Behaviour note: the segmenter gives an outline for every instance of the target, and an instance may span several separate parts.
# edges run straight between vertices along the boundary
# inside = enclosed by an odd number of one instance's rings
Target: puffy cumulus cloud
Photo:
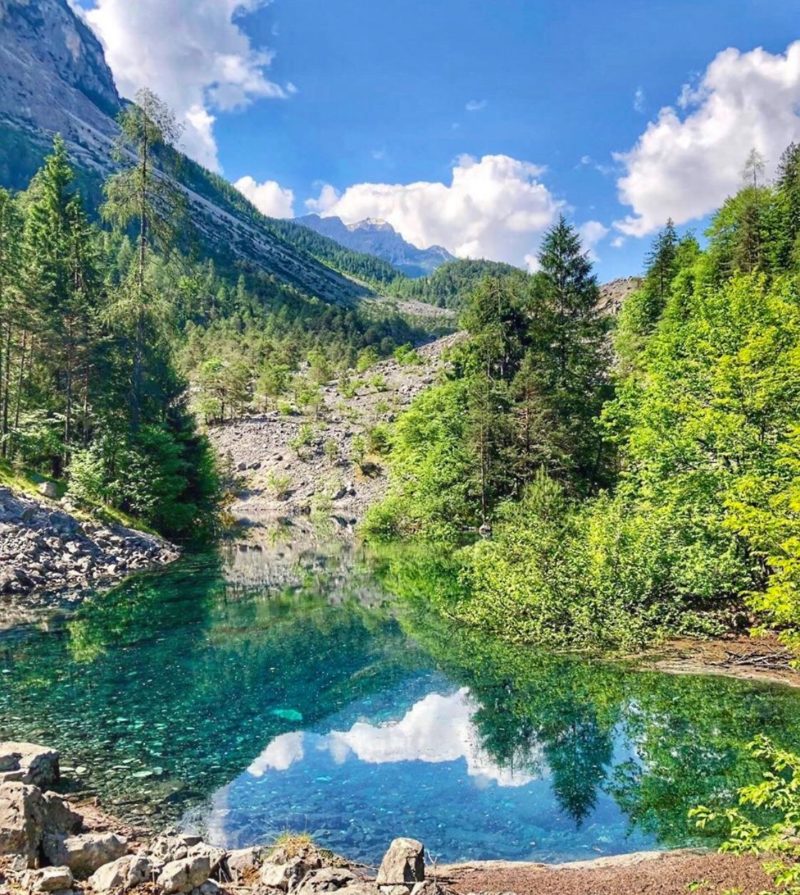
[[[213,170],[220,170],[213,132],[214,112],[238,109],[259,98],[284,98],[294,92],[294,86],[284,87],[268,79],[265,72],[272,60],[271,51],[254,48],[236,20],[237,15],[253,11],[265,4],[265,0],[94,0],[94,5],[83,14],[100,39],[120,92],[130,99],[141,87],[149,87],[171,106],[185,126],[183,147],[191,157]]]
[[[768,160],[768,173],[772,174],[786,145],[800,139],[800,41],[796,41],[782,54],[772,54],[759,48],[745,53],[730,48],[718,54],[694,87],[684,87],[676,107],[664,107],[629,152],[614,155],[625,169],[617,184],[621,202],[631,207],[633,212],[615,225],[625,235],[642,236],[659,229],[670,216],[678,224],[701,217],[715,209],[741,185],[742,167],[753,146]]]
[[[540,180],[545,168],[504,155],[487,155],[479,159],[465,155],[455,161],[450,183],[422,182],[407,184],[361,183],[349,187],[341,194],[328,184],[322,187],[319,197],[306,202],[308,209],[324,215],[337,215],[349,224],[368,218],[387,220],[407,241],[422,248],[440,244],[461,258],[485,258],[524,266],[527,257],[535,252],[543,231],[553,223],[564,203],[554,197]]]
[[[275,181],[269,180],[259,184],[250,176],[245,176],[236,181],[234,186],[244,195],[266,216],[276,218],[290,218],[294,216],[294,194],[291,189],[282,187]]]
[[[428,763],[442,763],[464,759],[467,775],[480,784],[494,783],[502,787],[522,787],[541,776],[545,763],[542,750],[537,744],[524,759],[510,762],[508,766],[497,764],[480,746],[480,738],[472,719],[478,707],[467,688],[448,695],[430,693],[413,705],[399,720],[381,724],[358,721],[348,730],[341,731],[333,730],[325,735],[297,732],[280,735],[271,741],[262,753],[248,768],[247,774],[258,778],[271,771],[286,771],[307,756],[327,752],[338,765],[353,757],[364,763],[381,764],[417,761]]]

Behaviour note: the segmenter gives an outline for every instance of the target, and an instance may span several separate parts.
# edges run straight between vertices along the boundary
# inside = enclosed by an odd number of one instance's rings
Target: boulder
[[[86,879],[104,865],[112,862],[123,856],[127,850],[127,841],[124,837],[111,833],[86,833],[81,835],[69,836],[46,834],[43,840],[43,853],[51,864],[68,866],[77,879]]]
[[[22,855],[30,868],[36,866],[44,831],[45,803],[39,788],[19,782],[8,782],[0,785],[0,855]]]
[[[61,834],[78,834],[83,826],[83,817],[73,810],[68,802],[55,792],[49,791],[43,794],[43,798],[45,809],[44,825],[46,831]]]
[[[57,751],[35,744],[9,741],[0,743],[0,765],[13,763],[14,767],[7,769],[13,771],[23,771],[21,782],[44,788],[50,786],[59,780],[59,755]]]
[[[255,875],[263,862],[264,854],[263,849],[256,847],[250,847],[229,852],[226,857],[225,864],[225,870],[229,879],[235,882],[239,882]]]
[[[43,868],[30,874],[27,881],[29,888],[34,892],[49,893],[62,891],[71,889],[73,882],[73,874],[67,866]]]
[[[165,865],[157,880],[158,887],[163,891],[164,895],[178,895],[178,893],[187,893],[194,889],[200,887],[210,876],[210,865],[209,858],[204,855],[198,855],[191,858],[171,862]]]
[[[106,893],[122,891],[136,887],[151,879],[155,871],[154,865],[149,858],[143,855],[126,855],[101,867],[92,874],[88,881],[89,887],[99,893]]]
[[[39,493],[49,499],[56,499],[58,496],[58,487],[54,482],[46,481],[39,484],[38,489]]]
[[[317,895],[317,893],[332,892],[356,884],[360,881],[355,874],[346,868],[336,867],[324,867],[308,872],[294,891],[298,895]]]
[[[424,880],[424,846],[416,840],[408,838],[397,838],[392,842],[381,863],[375,882],[386,895],[400,895],[411,890],[415,884]]]
[[[190,859],[199,856],[204,856],[208,858],[210,867],[209,877],[218,877],[225,861],[226,853],[223,849],[206,844],[200,840],[200,837],[196,837],[196,841],[188,848],[187,857]],[[189,837],[184,837],[185,840]]]
[[[322,867],[322,860],[315,850],[308,849],[293,857],[289,858],[279,850],[271,856],[269,861],[263,864],[260,874],[260,881],[263,886],[288,891],[293,890],[299,885],[309,872]]]

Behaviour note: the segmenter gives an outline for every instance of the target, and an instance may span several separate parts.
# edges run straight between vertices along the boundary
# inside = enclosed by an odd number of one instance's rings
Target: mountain
[[[83,192],[91,208],[98,209],[102,196],[102,181],[112,169],[112,149],[117,133],[116,117],[123,106],[99,41],[65,0],[0,0],[0,185],[16,190],[25,188],[51,147],[56,132],[64,137]],[[192,231],[207,253],[225,267],[261,270],[313,297],[344,304],[374,294],[368,283],[390,282],[401,274],[383,261],[348,249],[295,223],[266,218],[228,182],[182,156],[179,179],[187,195]]]
[[[386,221],[370,219],[347,225],[337,216],[322,217],[316,214],[295,218],[295,222],[334,240],[341,245],[360,253],[365,253],[382,259],[407,276],[413,278],[427,276],[442,265],[456,259],[442,246],[432,246],[426,249],[420,249],[408,242]]]

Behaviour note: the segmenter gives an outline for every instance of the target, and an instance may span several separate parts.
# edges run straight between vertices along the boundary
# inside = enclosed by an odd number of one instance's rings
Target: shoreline
[[[335,891],[343,895],[458,895],[515,893],[519,895],[676,895],[699,888],[710,895],[721,895],[735,886],[739,895],[758,895],[769,883],[758,858],[726,855],[700,848],[643,851],[560,863],[497,860],[469,861],[441,865],[425,857],[424,843],[401,837],[390,842],[379,868],[364,866],[332,853],[303,834],[284,834],[269,844],[230,849],[213,846],[198,836],[134,827],[105,812],[96,800],[70,802],[68,796],[47,790],[69,788],[69,780],[60,777],[58,752],[28,743],[0,742],[3,776],[0,782],[0,892],[51,893],[56,889],[64,895],[115,895],[124,891],[155,895],[318,895]]]
[[[794,669],[788,664],[791,656],[774,634],[757,637],[743,635],[722,637],[706,640],[685,638],[681,639],[675,638],[657,646],[646,648],[640,652],[619,657],[620,661],[630,663],[635,669],[661,672],[665,674],[718,676],[764,684],[800,688],[800,669]]]

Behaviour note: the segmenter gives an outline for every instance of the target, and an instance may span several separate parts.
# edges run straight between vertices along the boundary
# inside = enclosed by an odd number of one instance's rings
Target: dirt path
[[[438,878],[462,895],[470,893],[511,893],[518,895],[687,895],[690,891],[703,895],[722,895],[733,890],[739,895],[756,895],[769,889],[769,881],[757,858],[686,851],[644,853],[570,864],[552,865],[506,862],[482,862],[439,868]]]
[[[443,354],[464,336],[455,333],[418,348],[419,364],[401,364],[393,360],[381,362],[352,380],[359,383],[352,395],[336,381],[323,387],[323,402],[317,413],[286,415],[276,411],[212,427],[209,434],[220,455],[227,458],[240,478],[240,491],[230,510],[236,521],[255,530],[266,528],[283,519],[312,515],[333,520],[342,531],[351,531],[367,509],[384,495],[388,482],[380,453],[370,436],[378,424],[392,422],[420,392],[431,386],[446,362]]]

